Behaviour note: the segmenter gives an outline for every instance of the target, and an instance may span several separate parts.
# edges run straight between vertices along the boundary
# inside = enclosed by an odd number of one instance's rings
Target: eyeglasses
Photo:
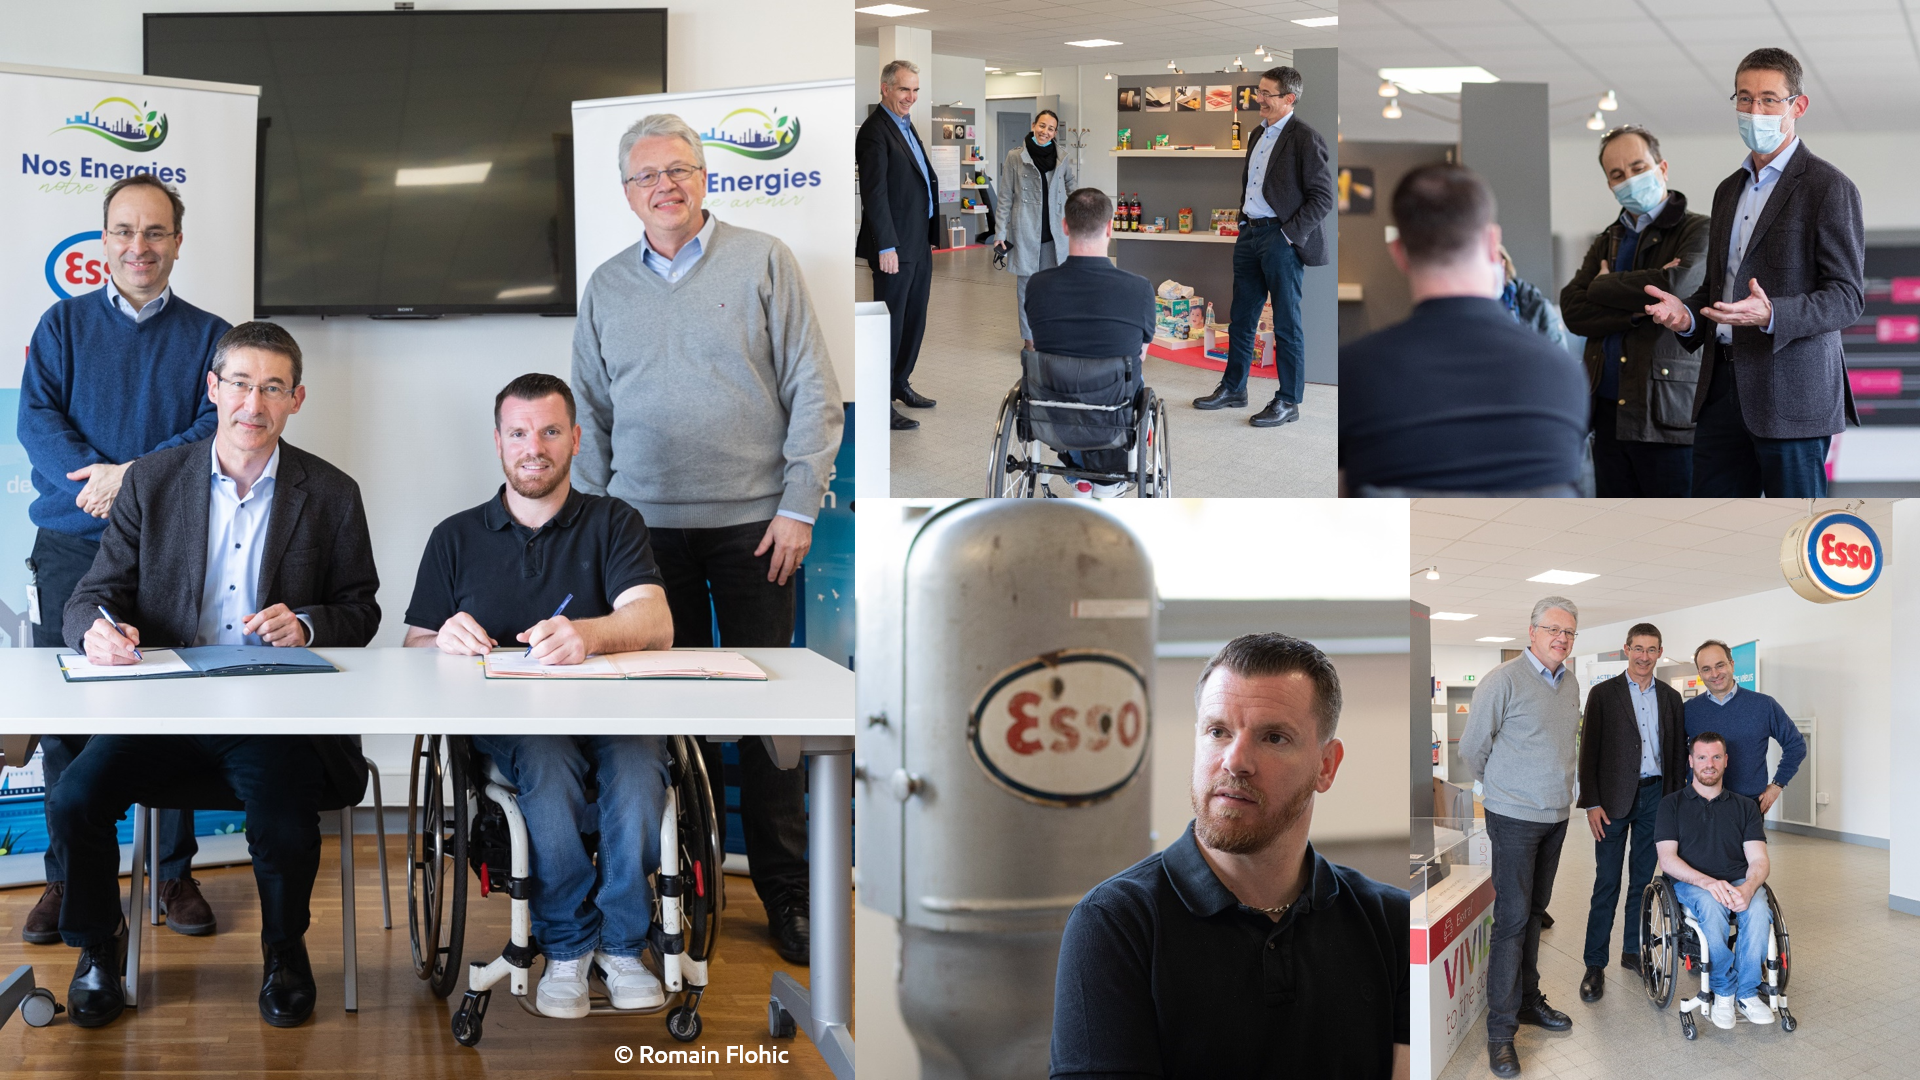
[[[1286,91],[1275,93],[1262,90],[1256,90],[1254,95],[1257,100],[1263,101],[1270,101],[1277,100],[1288,95]]]
[[[1737,110],[1751,113],[1756,105],[1768,112],[1783,108],[1802,95],[1792,95],[1782,98],[1771,95],[1763,95],[1757,98],[1743,93],[1735,92],[1728,100],[1736,104]]]
[[[142,231],[138,231],[123,227],[107,231],[106,235],[121,243],[130,243],[135,236],[143,237],[147,243],[157,245],[178,234],[174,231],[160,228],[152,228]]]
[[[1656,657],[1662,654],[1663,650],[1659,645],[1652,647],[1631,647],[1626,650],[1629,656],[1640,657],[1652,656]]]
[[[1534,628],[1543,631],[1551,639],[1564,636],[1571,641],[1577,637],[1577,630],[1534,624]]]
[[[275,404],[290,399],[293,389],[274,385],[256,384],[238,380],[231,380],[216,375],[216,380],[224,389],[228,396],[237,399],[245,399],[257,390],[265,401]]]
[[[685,181],[702,169],[693,166],[677,165],[664,170],[644,170],[625,179],[623,184],[631,184],[643,190],[655,187],[663,176],[678,184]]]

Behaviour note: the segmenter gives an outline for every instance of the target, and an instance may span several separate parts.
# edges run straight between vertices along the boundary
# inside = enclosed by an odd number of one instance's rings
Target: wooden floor
[[[355,838],[360,1009],[352,1015],[343,1010],[337,837],[326,836],[307,940],[320,994],[314,1019],[294,1030],[273,1029],[260,1020],[256,1003],[260,974],[258,903],[250,868],[244,866],[196,871],[221,928],[214,937],[188,938],[161,927],[148,927],[140,1007],[103,1029],[82,1030],[59,1018],[48,1028],[30,1029],[16,1015],[0,1032],[0,1075],[45,1078],[115,1077],[390,1076],[416,1079],[496,1076],[622,1076],[831,1078],[831,1073],[805,1036],[772,1041],[766,1030],[767,991],[773,972],[787,971],[805,985],[806,969],[785,964],[771,948],[762,907],[748,878],[728,877],[728,908],[701,1013],[705,1029],[693,1046],[719,1051],[720,1065],[620,1064],[616,1048],[687,1049],[665,1032],[664,1014],[559,1020],[526,1015],[500,986],[494,995],[481,1044],[469,1050],[452,1041],[448,1021],[461,991],[443,1003],[413,976],[405,911],[404,839],[389,836],[395,929],[382,930],[374,837]],[[61,945],[33,946],[20,941],[19,928],[42,888],[0,889],[0,976],[23,963],[34,964],[36,980],[63,1002],[78,952]],[[491,959],[507,939],[509,906],[502,894],[482,901],[470,880],[466,959]],[[724,1064],[729,1045],[786,1050],[789,1063],[768,1065]]]

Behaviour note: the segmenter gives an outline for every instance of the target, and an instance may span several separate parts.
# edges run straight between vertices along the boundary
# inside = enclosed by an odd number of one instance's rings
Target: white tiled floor
[[[1888,910],[1888,853],[1881,849],[1770,832],[1771,878],[1790,933],[1793,969],[1787,997],[1800,1027],[1789,1034],[1777,1024],[1759,1027],[1742,1022],[1728,1032],[1703,1021],[1697,1042],[1683,1039],[1675,1005],[1656,1012],[1636,976],[1618,966],[1622,928],[1616,915],[1605,996],[1591,1005],[1579,999],[1585,929],[1593,876],[1593,848],[1590,833],[1569,831],[1549,909],[1557,924],[1543,933],[1540,962],[1543,992],[1553,1006],[1573,1018],[1573,1028],[1561,1034],[1523,1025],[1516,1041],[1524,1079],[1533,1080],[1601,1080],[1666,1077],[1688,1080],[1831,1080],[1920,1076],[1920,919]],[[1477,1080],[1488,1075],[1484,1015],[1441,1075],[1449,1080]],[[1691,994],[1696,980],[1683,971],[1675,1001]]]
[[[990,444],[1003,398],[1018,376],[1020,343],[1015,306],[1015,278],[992,268],[988,250],[982,248],[935,255],[927,333],[912,381],[913,388],[938,402],[934,409],[900,411],[922,422],[919,430],[891,434],[891,491],[895,497],[963,497],[984,495]],[[1272,397],[1276,384],[1267,378],[1250,380],[1248,408],[1201,412],[1190,408],[1190,400],[1209,393],[1219,382],[1219,373],[1149,357],[1145,370],[1147,383],[1168,402],[1173,491],[1176,497],[1333,497],[1336,483],[1337,387],[1309,383],[1298,421],[1273,429],[1254,429],[1246,420]],[[857,299],[871,300],[871,274],[863,262],[855,264]]]

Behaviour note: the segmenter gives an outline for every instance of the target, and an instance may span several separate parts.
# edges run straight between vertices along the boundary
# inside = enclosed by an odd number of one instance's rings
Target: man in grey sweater
[[[1539,987],[1538,957],[1541,921],[1550,900],[1573,797],[1579,717],[1578,687],[1566,663],[1577,632],[1577,608],[1560,596],[1538,600],[1531,613],[1528,650],[1490,671],[1476,688],[1458,751],[1481,786],[1492,859],[1494,919],[1488,964],[1488,1044],[1490,1067],[1497,1076],[1512,1077],[1521,1072],[1513,1038],[1521,1022],[1559,1031],[1571,1027],[1570,1018],[1549,1006]]]
[[[796,259],[775,236],[724,224],[701,208],[708,181],[700,136],[679,116],[655,113],[636,122],[619,141],[619,168],[627,201],[644,226],[643,239],[598,267],[581,296],[571,372],[583,429],[575,477],[582,491],[618,496],[642,512],[673,615],[675,646],[713,646],[713,625],[726,647],[785,647],[792,642],[796,600],[793,576],[807,552],[841,439],[843,409],[825,343]],[[799,770],[777,770],[759,739],[739,742],[741,810],[752,878],[766,908],[777,951],[791,963],[806,964],[810,938],[803,779]],[[725,805],[719,743],[706,746],[717,804]]]

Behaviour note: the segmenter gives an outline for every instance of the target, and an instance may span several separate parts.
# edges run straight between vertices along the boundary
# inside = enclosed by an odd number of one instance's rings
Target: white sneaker
[[[601,974],[611,1002],[616,1009],[640,1009],[660,1007],[666,1002],[660,981],[636,957],[616,956],[596,951],[593,957],[593,965]]]
[[[588,957],[564,961],[555,961],[549,958],[537,988],[536,1007],[541,1014],[549,1017],[575,1019],[587,1016],[590,1010],[587,976]]]
[[[1775,1020],[1775,1016],[1771,1008],[1756,995],[1740,999],[1739,1004],[1741,1011],[1749,1022],[1755,1024],[1772,1024]]]
[[[1071,478],[1059,478],[1060,482],[1054,486],[1056,497],[1080,499],[1090,499],[1094,497],[1093,486],[1090,482],[1084,480]]]
[[[1711,1021],[1716,1027],[1727,1030],[1735,1028],[1735,1002],[1732,996],[1715,995],[1711,1011]]]
[[[1129,484],[1123,483],[1095,483],[1091,485],[1091,496],[1099,498],[1118,498],[1126,492]]]

